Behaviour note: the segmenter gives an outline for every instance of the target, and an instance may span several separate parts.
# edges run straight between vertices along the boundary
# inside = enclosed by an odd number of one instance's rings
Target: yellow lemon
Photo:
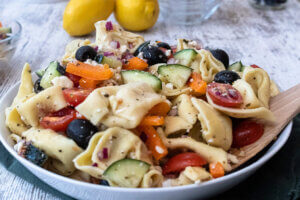
[[[142,31],[151,28],[156,22],[159,15],[159,5],[157,0],[116,0],[115,16],[120,25],[126,29],[132,31]]]
[[[114,6],[115,2],[114,0],[70,0],[70,1],[65,9],[63,19],[63,27],[66,31],[68,33],[72,36],[80,36],[88,34],[95,30],[94,23],[100,20],[106,20],[114,10]]]

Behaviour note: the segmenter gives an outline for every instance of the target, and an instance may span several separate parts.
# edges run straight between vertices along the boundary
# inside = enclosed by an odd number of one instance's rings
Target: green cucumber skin
[[[179,63],[183,65],[189,66],[196,57],[198,53],[193,49],[183,49],[183,50],[176,52],[174,56],[175,59],[179,60]]]
[[[41,78],[45,73],[46,69],[41,69],[35,72],[37,76]]]
[[[125,83],[134,82],[138,82],[138,81],[142,82],[147,83],[157,92],[161,90],[162,88],[162,83],[160,79],[154,75],[153,75],[148,72],[136,70],[129,70],[127,71],[122,71],[121,74],[123,79]]]
[[[192,69],[183,65],[177,64],[171,64],[167,65],[163,65],[158,68],[158,74],[159,74],[165,79],[169,82],[176,86],[177,88],[181,88],[185,85],[189,78],[192,72]],[[186,72],[186,74],[182,73],[185,72]],[[181,78],[182,80],[178,79]],[[178,71],[177,72],[177,73],[174,72]]]
[[[56,77],[61,76],[61,73],[57,71],[57,66],[58,68],[59,64],[57,61],[52,61],[54,62],[51,62],[43,75],[41,79],[40,86],[44,88],[44,89],[48,88],[52,86],[51,81]]]
[[[232,71],[241,72],[243,71],[245,67],[244,66],[241,61],[238,61],[232,64],[228,67],[228,70]]]
[[[109,182],[111,186],[128,187],[137,187],[145,174],[149,171],[150,167],[150,164],[140,160],[130,159],[126,158],[121,160],[116,161],[109,166],[105,171],[103,175]],[[132,170],[134,170],[134,174],[132,174]],[[133,183],[135,185],[129,185]],[[125,172],[129,172],[128,174]]]

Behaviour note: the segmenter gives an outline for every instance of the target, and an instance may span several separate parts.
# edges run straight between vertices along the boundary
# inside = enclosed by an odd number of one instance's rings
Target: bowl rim
[[[154,188],[133,188],[111,187],[103,186],[81,181],[60,175],[38,166],[18,155],[16,151],[10,145],[4,137],[4,135],[2,132],[2,124],[4,124],[4,128],[9,132],[9,131],[5,124],[5,109],[4,105],[8,98],[11,93],[17,93],[13,91],[17,90],[20,84],[20,80],[10,88],[0,99],[0,140],[3,145],[7,151],[25,167],[30,171],[33,170],[37,172],[58,180],[79,186],[85,187],[89,187],[91,189],[102,189],[107,191],[116,192],[127,192],[144,193],[171,192],[175,190],[178,191],[193,189],[198,188],[203,186],[207,186],[227,181],[227,180],[232,179],[245,173],[250,172],[257,169],[261,166],[277,153],[281,149],[288,139],[291,133],[293,121],[289,122],[289,123],[281,132],[281,133],[285,132],[285,134],[280,134],[276,141],[270,148],[273,147],[271,151],[269,150],[263,155],[254,162],[242,168],[222,177],[205,182],[198,184],[192,184],[181,186],[164,187]],[[278,139],[283,137],[280,141]],[[279,141],[279,143],[275,143]],[[39,178],[41,180],[44,182],[43,180]]]
[[[4,39],[0,40],[0,44],[5,43],[8,41],[19,38],[21,34],[23,28],[20,22],[16,20],[13,20],[9,21],[11,25],[13,22],[19,29],[19,31],[14,33],[12,33],[12,35]]]

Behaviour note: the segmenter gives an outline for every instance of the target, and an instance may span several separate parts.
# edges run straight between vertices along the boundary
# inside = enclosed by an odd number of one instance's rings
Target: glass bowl
[[[209,18],[218,8],[222,2],[222,0],[159,0],[161,11],[161,13],[164,19],[165,20],[170,23],[174,24],[185,25],[193,25],[198,24]]]
[[[6,20],[2,21],[3,27],[11,27],[12,31],[12,33],[8,35],[5,39],[1,39],[0,42],[0,58],[4,58],[6,53],[11,50],[16,46],[17,41],[20,37],[22,31],[22,27],[20,23],[19,22],[14,20],[10,21],[9,20],[5,21]]]

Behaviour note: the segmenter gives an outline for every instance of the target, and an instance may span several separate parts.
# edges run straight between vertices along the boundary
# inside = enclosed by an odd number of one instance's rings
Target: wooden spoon
[[[278,136],[282,130],[300,111],[300,84],[299,84],[282,93],[270,99],[270,109],[274,114],[276,121],[275,123],[265,125],[265,130],[263,136],[259,140],[254,143],[239,149],[234,149],[231,153],[237,157],[238,163],[232,165],[232,171],[253,157],[262,150]]]

